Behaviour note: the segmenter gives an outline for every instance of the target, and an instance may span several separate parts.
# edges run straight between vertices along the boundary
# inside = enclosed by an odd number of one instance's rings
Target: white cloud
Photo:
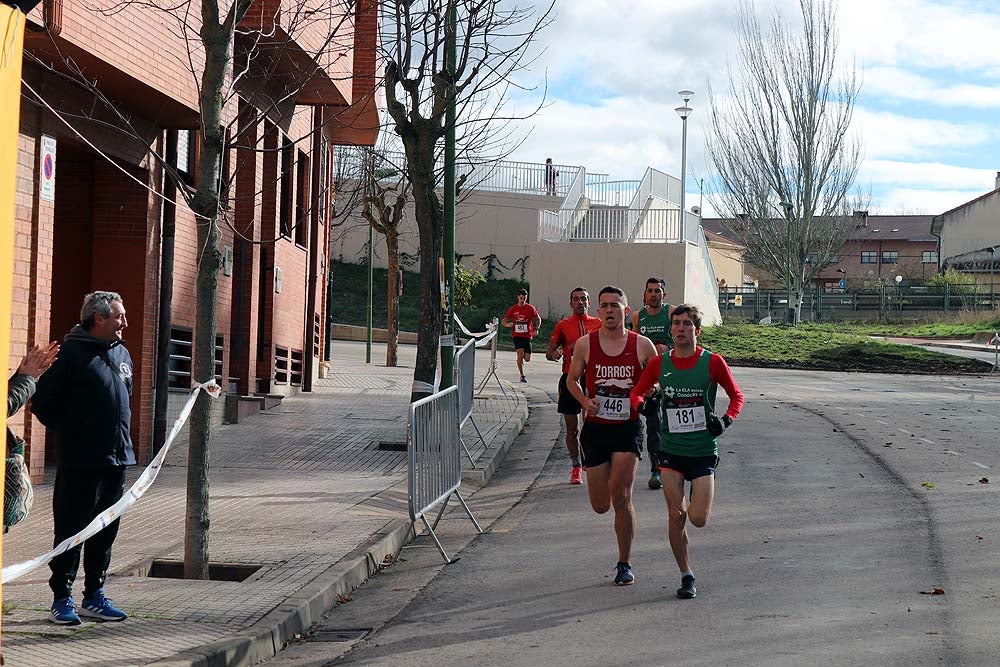
[[[993,85],[984,85],[965,83],[955,83],[954,78],[946,76],[940,81],[897,67],[874,67],[864,71],[864,96],[870,99],[888,97],[900,100],[918,101],[942,107],[992,108],[1000,107],[1000,87]]]
[[[878,197],[877,206],[873,206],[873,211],[882,214],[896,214],[900,213],[915,214],[939,214],[972,200],[985,193],[981,190],[926,190],[903,187],[889,189]]]
[[[937,151],[945,151],[957,154],[970,148],[983,145],[997,138],[997,131],[985,125],[970,123],[961,123],[925,118],[915,118],[893,113],[872,111],[856,107],[853,129],[859,133],[863,141],[865,155],[870,158],[919,158]]]
[[[965,72],[978,72],[994,76],[1000,75],[1000,52],[995,47],[1000,28],[1000,15],[994,10],[978,9],[966,0],[846,0],[841,2],[838,10],[842,53],[855,53],[861,63],[867,66],[883,64],[893,66],[903,64],[917,67]]]
[[[923,188],[942,191],[954,190],[967,191],[976,191],[981,194],[992,189],[995,183],[996,171],[989,169],[966,168],[937,162],[914,163],[888,160],[866,160],[862,165],[859,182],[869,182],[883,186],[887,184],[906,184],[911,188]]]

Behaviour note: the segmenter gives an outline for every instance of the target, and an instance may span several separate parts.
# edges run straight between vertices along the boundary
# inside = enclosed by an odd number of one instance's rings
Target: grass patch
[[[837,323],[807,324],[799,324],[800,329],[840,333],[849,333],[868,336],[910,337],[917,338],[969,339],[978,331],[1000,331],[1000,318],[983,318],[979,316],[958,319],[950,317],[949,321],[906,324],[841,324]]]
[[[730,365],[818,370],[921,374],[987,373],[992,366],[987,362],[944,354],[918,347],[874,341],[861,332],[846,333],[822,326],[802,325],[795,327],[728,324],[722,326],[705,328],[699,340],[705,347],[724,356]]]
[[[1000,319],[951,318],[947,322],[909,325],[895,324],[800,324],[797,328],[731,323],[705,329],[701,341],[707,348],[724,356],[731,365],[798,369],[930,374],[985,373],[992,367],[988,363],[935,352],[921,348],[869,340],[868,336],[969,337],[975,332],[1000,328]],[[493,317],[502,318],[508,308],[515,303],[517,291],[529,284],[516,280],[505,279],[484,282],[472,288],[471,304],[457,307],[457,312],[470,331],[481,332]],[[332,314],[338,323],[364,326],[367,285],[367,268],[361,265],[331,260],[334,288]],[[419,314],[418,299],[419,293],[418,274],[404,271],[404,290],[400,308],[400,324],[403,331],[416,331]],[[375,269],[373,288],[373,321],[375,327],[386,327],[387,270]],[[534,341],[535,353],[543,354],[556,321],[570,312],[568,304],[561,315],[543,321]],[[502,329],[499,347],[513,350],[510,330]]]

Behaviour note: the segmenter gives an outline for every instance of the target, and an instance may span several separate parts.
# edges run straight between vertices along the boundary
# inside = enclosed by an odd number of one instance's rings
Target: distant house
[[[820,273],[813,281],[816,287],[836,287],[843,278],[850,287],[869,286],[880,281],[894,280],[895,276],[902,276],[907,283],[922,281],[938,272],[939,263],[939,240],[931,231],[932,215],[870,215],[865,211],[857,211],[855,229],[836,261]],[[703,224],[710,241],[717,238],[742,247],[723,218],[706,219]],[[744,274],[759,280],[763,285],[772,284],[778,287],[778,281],[758,268],[744,265]],[[721,275],[720,268],[716,265],[716,274]],[[729,281],[730,285],[739,284]]]
[[[988,272],[997,269],[996,263],[1000,248],[1000,172],[997,172],[995,189],[989,192],[933,218],[932,232],[941,238],[942,267],[951,267],[968,272]]]

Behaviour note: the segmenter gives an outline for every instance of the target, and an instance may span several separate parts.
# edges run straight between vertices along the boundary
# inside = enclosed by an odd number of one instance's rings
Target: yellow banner
[[[14,7],[0,3],[0,108],[0,355],[9,356],[12,287],[16,177],[23,39],[25,16]],[[7,368],[0,372],[0,387],[6,395],[7,383]],[[0,553],[2,553],[2,533],[0,533]],[[5,423],[6,415],[5,411],[0,417]],[[2,591],[0,591],[0,603],[2,603]]]

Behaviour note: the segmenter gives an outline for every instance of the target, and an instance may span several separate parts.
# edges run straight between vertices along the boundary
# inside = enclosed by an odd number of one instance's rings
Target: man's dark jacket
[[[57,465],[61,467],[77,467],[115,465],[132,465],[136,463],[130,435],[130,398],[132,391],[132,359],[121,341],[106,342],[91,335],[77,324],[65,337],[56,361],[48,371],[39,379],[31,410],[47,428],[55,430]]]

